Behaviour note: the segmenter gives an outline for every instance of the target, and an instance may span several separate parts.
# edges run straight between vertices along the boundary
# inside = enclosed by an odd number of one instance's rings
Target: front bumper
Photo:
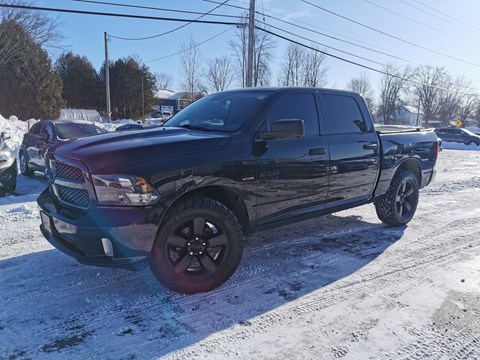
[[[0,191],[12,191],[16,188],[17,171],[17,164],[16,159],[12,162],[0,163]]]
[[[86,212],[76,212],[63,208],[55,199],[47,188],[38,197],[37,202],[41,209],[41,216],[42,222],[40,229],[45,238],[55,247],[83,264],[110,267],[118,267],[136,270],[144,268],[148,260],[158,227],[156,210],[152,208],[112,207],[96,207]]]

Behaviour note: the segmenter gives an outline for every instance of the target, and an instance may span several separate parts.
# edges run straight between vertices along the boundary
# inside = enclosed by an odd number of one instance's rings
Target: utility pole
[[[417,108],[417,112],[416,125],[419,126],[419,119],[420,111],[421,99],[419,95],[418,107]]]
[[[142,97],[142,123],[144,122],[145,118],[145,110],[144,93],[144,76],[142,75],[141,91]]]
[[[248,35],[248,43],[247,66],[247,72],[246,87],[253,87],[253,64],[254,42],[255,18],[255,0],[250,0],[249,12]]]
[[[108,36],[107,32],[104,32],[105,52],[105,70],[106,92],[106,96],[107,116],[107,120],[110,124],[111,120],[111,112],[110,93],[110,89],[109,68],[108,47]]]

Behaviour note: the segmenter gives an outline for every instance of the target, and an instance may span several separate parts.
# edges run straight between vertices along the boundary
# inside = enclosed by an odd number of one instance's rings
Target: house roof
[[[407,111],[413,114],[421,113],[419,114],[423,115],[425,114],[420,111],[419,113],[419,109],[416,107],[409,105],[401,105],[403,106],[399,106],[405,108]]]
[[[155,98],[160,99],[168,99],[177,92],[170,90],[164,89],[162,90],[158,90],[155,94]]]

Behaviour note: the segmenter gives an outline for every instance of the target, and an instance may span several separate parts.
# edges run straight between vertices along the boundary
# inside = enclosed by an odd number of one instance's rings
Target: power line
[[[89,3],[103,5],[119,7],[134,8],[138,9],[151,10],[170,12],[179,13],[198,15],[203,15],[204,13],[197,11],[182,10],[178,9],[164,8],[145,6],[126,4],[114,3],[101,1],[87,0],[73,0],[74,2]],[[220,17],[233,18],[239,18],[235,15],[219,14],[207,14],[210,16]]]
[[[447,17],[463,25],[466,25],[475,30],[480,31],[480,28],[474,27],[473,25],[469,24],[468,24],[462,20],[457,19],[451,16],[450,15],[436,9],[422,2],[417,0],[412,0],[419,4]]]
[[[435,15],[430,12],[420,8],[403,0],[398,0],[404,4],[424,13],[429,15],[434,18],[439,19],[450,24],[458,27],[459,26],[469,31],[472,31],[472,30],[464,26],[463,24],[458,24],[451,21],[447,19],[441,18],[436,15]],[[480,32],[475,30],[473,30],[474,31],[478,34],[480,34]]]
[[[444,91],[457,93],[462,95],[473,96],[478,95],[476,94],[463,92],[424,83],[400,76],[395,74],[391,74],[385,71],[374,68],[370,66],[365,65],[358,62],[343,58],[318,49],[311,46],[307,45],[263,28],[257,27],[256,28],[273,36],[309,49],[323,54],[341,61],[349,63],[353,65],[357,66],[385,75],[403,80],[407,82],[419,85],[423,85],[438,89]],[[478,91],[476,88],[472,90]]]
[[[175,53],[158,58],[147,61],[146,62],[146,63],[158,61],[175,56],[182,53],[192,49],[200,46],[222,35],[230,30],[234,28],[235,27],[229,27],[229,28],[209,38],[186,49],[184,49]]]
[[[415,23],[427,28],[440,32],[447,35],[461,39],[468,42],[471,42],[471,40],[465,38],[460,36],[443,30],[432,26],[412,18],[392,10],[368,0],[362,0],[370,4],[383,10]]]
[[[133,41],[143,40],[147,40],[160,37],[174,32],[179,30],[208,15],[229,1],[230,0],[225,0],[224,2],[218,5],[206,13],[202,13],[200,16],[193,20],[175,28],[165,32],[151,36],[144,37],[138,38],[129,38],[110,35],[110,37],[122,40]]]
[[[240,9],[246,11],[248,10],[248,8],[235,5],[229,4],[225,4],[225,6],[233,8]],[[218,4],[219,2],[211,0],[202,0],[206,2],[214,3]]]
[[[288,21],[268,14],[257,12],[259,14],[267,17],[284,23],[307,31],[327,37],[337,41],[343,42],[353,46],[368,50],[377,53],[410,63],[417,64],[406,59],[381,51],[377,50],[364,46],[358,44],[350,41],[344,40],[334,36],[330,35],[308,28],[304,26],[298,25]]]
[[[261,23],[275,29],[294,36],[311,42],[324,47],[329,48],[335,51],[348,55],[376,64],[380,65],[384,65],[383,63],[360,56],[337,48],[326,45],[305,37],[291,32],[261,21],[257,20],[256,21],[256,22]]]
[[[152,20],[170,21],[195,23],[214,24],[222,25],[241,26],[242,24],[240,23],[224,21],[204,20],[200,20],[180,18],[162,17],[140,15],[136,15],[117,13],[99,12],[78,10],[58,8],[39,7],[35,6],[29,6],[9,4],[0,4],[0,8],[11,8],[28,10],[47,11],[65,13],[88,15],[105,16],[110,17],[131,18],[135,19]]]
[[[392,38],[415,47],[419,48],[432,53],[446,57],[453,60],[474,66],[480,67],[480,64],[473,63],[460,59],[451,56],[428,48],[414,43],[409,41],[377,29],[357,21],[329,10],[318,5],[312,3],[306,0],[299,0],[321,10],[348,21],[376,32],[388,37]],[[404,0],[398,0],[403,1]]]
[[[355,43],[345,40],[317,31],[313,30],[280,18],[268,14],[264,11],[262,12],[256,11],[256,13],[264,17],[268,17],[275,20],[283,22],[287,24],[301,28],[308,31],[316,33],[323,36],[329,37],[338,41],[342,41],[351,45],[359,47],[363,47],[357,44],[361,43],[382,50],[378,53],[388,56],[404,61],[411,63],[415,63],[392,54],[386,53],[386,49],[370,44],[360,40],[336,33],[305,22],[299,20],[295,20],[297,23],[306,25],[315,29],[317,29],[336,35],[336,36],[355,41]],[[224,5],[226,6],[236,8],[244,10],[249,10],[246,8],[242,8],[242,7],[229,4]],[[213,0],[203,0],[203,1],[212,3],[219,4],[220,2]],[[284,16],[271,10],[268,10],[269,13],[274,14],[278,16]],[[366,46],[362,48],[375,52],[375,50]]]

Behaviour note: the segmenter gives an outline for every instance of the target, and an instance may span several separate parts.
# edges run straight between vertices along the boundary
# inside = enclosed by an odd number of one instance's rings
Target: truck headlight
[[[14,156],[12,152],[9,148],[5,148],[1,150],[0,151],[0,163],[6,162],[10,161],[14,159]]]
[[[159,195],[155,190],[144,178],[135,176],[125,175],[92,175],[92,178],[99,205],[117,205],[130,206],[146,206],[154,204],[159,200]]]

